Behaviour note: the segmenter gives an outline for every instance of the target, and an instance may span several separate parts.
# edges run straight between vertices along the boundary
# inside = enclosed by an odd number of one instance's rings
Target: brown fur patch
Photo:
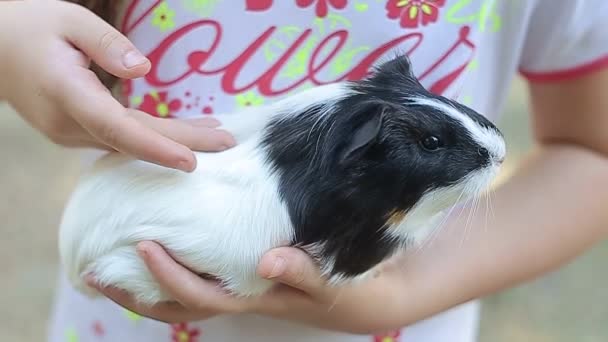
[[[395,209],[389,214],[387,220],[387,224],[392,225],[400,223],[407,215],[408,214],[404,211],[399,210]]]

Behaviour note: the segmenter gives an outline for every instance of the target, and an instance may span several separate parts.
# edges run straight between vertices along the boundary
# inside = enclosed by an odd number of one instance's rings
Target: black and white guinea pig
[[[103,157],[80,180],[65,210],[60,231],[60,255],[71,282],[81,291],[90,293],[82,278],[91,271],[101,283],[128,290],[141,302],[150,304],[169,299],[153,279],[134,248],[142,240],[154,240],[164,246],[176,260],[194,272],[213,276],[236,295],[247,296],[258,295],[270,288],[273,283],[257,276],[256,268],[262,255],[276,246],[297,246],[310,253],[318,262],[330,285],[364,278],[377,265],[411,243],[420,242],[436,227],[448,208],[481,192],[495,176],[505,156],[505,143],[502,135],[492,123],[470,108],[427,91],[414,77],[408,57],[400,56],[380,64],[366,79],[319,86],[293,95],[268,106],[252,108],[220,117],[224,129],[235,135],[237,147],[218,153],[196,153],[199,167],[191,174],[161,167],[116,153]]]

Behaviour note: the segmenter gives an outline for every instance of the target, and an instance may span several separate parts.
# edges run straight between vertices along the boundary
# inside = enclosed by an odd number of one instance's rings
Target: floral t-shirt
[[[168,118],[220,115],[248,106],[255,106],[274,101],[305,88],[347,79],[357,79],[366,75],[374,64],[400,53],[409,54],[415,72],[422,84],[432,91],[461,101],[492,119],[497,118],[514,74],[519,72],[532,82],[551,82],[578,76],[608,65],[608,1],[598,0],[226,0],[128,0],[118,26],[152,61],[153,67],[146,77],[124,83],[123,93],[129,105],[155,116]],[[107,300],[90,300],[73,291],[62,277],[51,327],[50,342],[114,341],[185,342],[290,341],[445,342],[473,341],[476,335],[478,308],[476,302],[463,305],[404,329],[376,336],[358,336],[329,332],[255,316],[222,317],[203,322],[169,325],[149,320],[127,311]]]

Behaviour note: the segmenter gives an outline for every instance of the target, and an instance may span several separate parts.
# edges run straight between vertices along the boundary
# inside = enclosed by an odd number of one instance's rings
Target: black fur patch
[[[296,232],[293,244],[303,246],[318,244],[323,247],[318,257],[323,262],[333,258],[335,263],[331,273],[355,276],[367,271],[393,253],[403,241],[397,241],[386,234],[389,216],[396,211],[407,212],[418,202],[425,192],[455,184],[472,172],[488,164],[489,156],[473,141],[459,122],[432,108],[407,103],[406,97],[420,97],[431,98],[455,105],[452,101],[430,93],[423,88],[411,73],[409,62],[405,57],[399,57],[380,66],[370,78],[350,83],[353,93],[335,103],[316,104],[304,111],[270,123],[263,141],[270,162],[279,176],[279,191],[288,208]],[[436,151],[426,151],[419,143],[429,134],[441,138],[444,147]],[[457,108],[484,126],[495,128],[486,118],[459,104]]]

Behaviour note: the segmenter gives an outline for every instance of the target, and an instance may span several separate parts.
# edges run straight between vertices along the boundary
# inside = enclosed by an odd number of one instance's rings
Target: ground
[[[0,105],[0,154],[4,161],[0,173],[0,217],[2,221],[0,228],[0,269],[2,273],[0,290],[0,341],[39,342],[44,340],[45,324],[53,297],[58,261],[56,242],[56,231],[63,205],[78,173],[78,161],[75,153],[65,150],[46,142],[44,138],[26,124],[8,107]],[[592,342],[608,341],[608,274],[605,270],[608,259],[608,244],[604,243],[560,270],[554,273],[484,300],[480,342]],[[527,116],[522,85],[516,83],[503,119],[499,125],[506,133],[510,152],[508,170],[528,146],[529,141],[522,132],[526,132]]]

